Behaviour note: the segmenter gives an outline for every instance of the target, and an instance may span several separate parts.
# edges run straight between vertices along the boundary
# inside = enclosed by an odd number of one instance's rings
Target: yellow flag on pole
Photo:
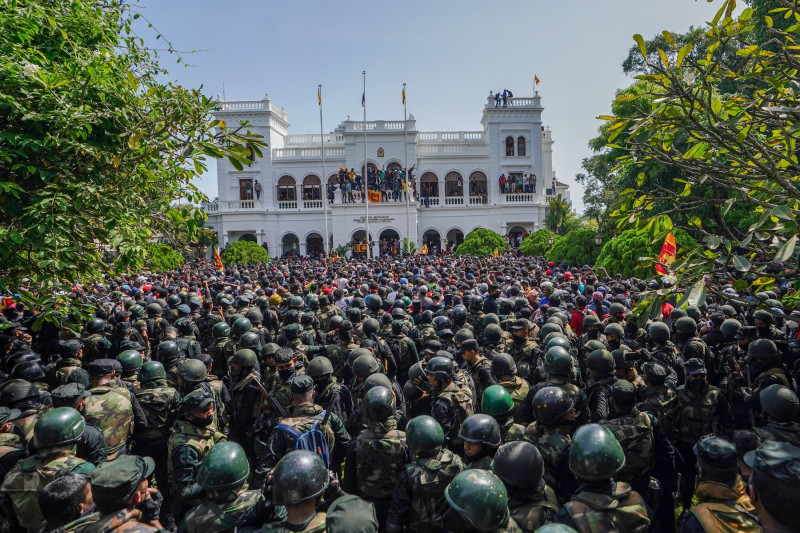
[[[535,84],[538,85],[540,82],[540,80],[536,74],[534,77]]]
[[[406,94],[405,85],[402,90],[402,103],[405,104],[406,102]]]
[[[321,86],[322,85],[318,86],[318,103],[321,107]]]

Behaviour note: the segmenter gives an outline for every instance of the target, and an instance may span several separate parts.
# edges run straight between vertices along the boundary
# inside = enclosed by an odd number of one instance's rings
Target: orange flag
[[[220,255],[216,246],[214,248],[214,256],[217,264],[217,268],[220,270],[224,270],[223,264]]]
[[[671,233],[667,235],[663,244],[661,252],[659,256],[659,263],[666,265],[670,265],[675,259],[677,250],[675,237]],[[658,263],[655,267],[657,274],[666,275],[667,273],[666,269],[659,264]]]
[[[419,251],[420,254],[423,255],[427,255],[428,253],[428,247],[425,243]]]
[[[381,201],[382,196],[380,191],[368,191],[368,197],[370,202],[373,203],[380,203]]]
[[[499,255],[499,250],[497,249],[495,249],[494,254],[495,257],[498,257]]]

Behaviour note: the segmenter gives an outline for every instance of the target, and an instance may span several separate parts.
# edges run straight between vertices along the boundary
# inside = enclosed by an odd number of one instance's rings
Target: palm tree
[[[556,196],[548,199],[548,206],[546,210],[546,215],[544,221],[545,227],[554,233],[560,235],[566,234],[566,229],[575,218],[575,214],[571,210],[571,203],[567,201],[559,194]]]

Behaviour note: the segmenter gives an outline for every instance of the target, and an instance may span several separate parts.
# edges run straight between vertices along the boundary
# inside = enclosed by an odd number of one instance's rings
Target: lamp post
[[[603,239],[601,234],[599,233],[594,236],[594,239],[596,246],[600,247],[602,244]]]

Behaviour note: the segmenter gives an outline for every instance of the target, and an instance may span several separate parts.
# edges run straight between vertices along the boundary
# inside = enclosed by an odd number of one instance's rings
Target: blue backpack
[[[327,467],[330,467],[331,460],[330,453],[327,441],[323,432],[320,428],[321,424],[327,422],[327,411],[322,411],[322,421],[315,420],[311,429],[303,433],[298,429],[290,425],[283,423],[276,424],[275,428],[295,438],[295,449],[311,451],[319,455]]]

